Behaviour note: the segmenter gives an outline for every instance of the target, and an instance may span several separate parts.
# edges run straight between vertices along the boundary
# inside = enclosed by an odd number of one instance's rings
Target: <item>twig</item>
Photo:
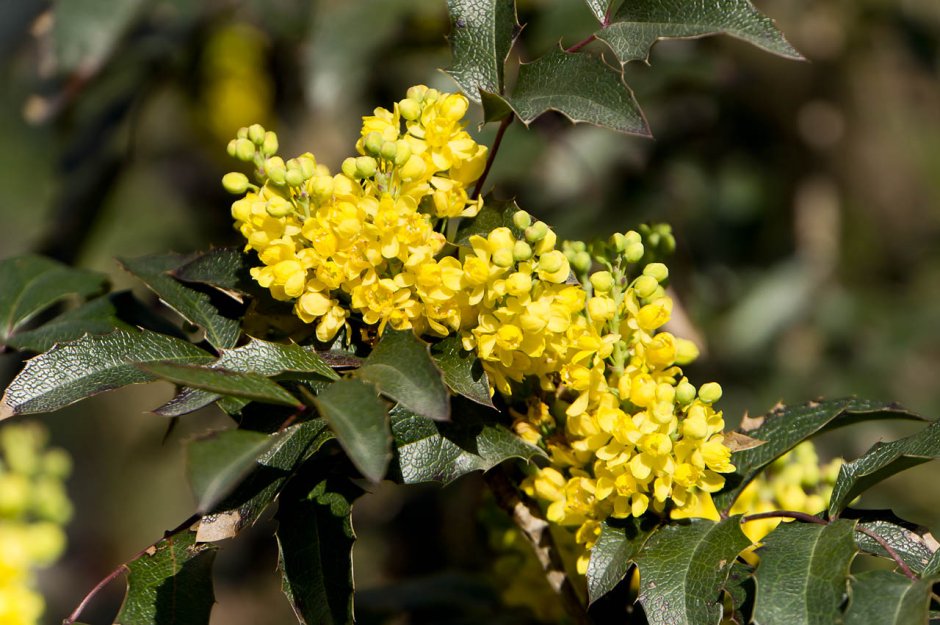
[[[596,40],[596,34],[592,34],[580,41],[565,49],[565,52],[572,53],[576,52]]]
[[[478,198],[482,190],[483,185],[488,175],[504,135],[507,128],[513,120],[515,115],[511,114],[503,119],[497,131],[492,147],[489,152],[486,164],[483,172],[478,180],[473,192],[472,199]]]
[[[795,511],[779,510],[759,513],[742,517],[742,522],[747,522],[755,520],[771,518],[789,518],[801,521],[825,525],[829,524],[827,521],[816,516],[805,513]]]
[[[919,580],[918,576],[914,573],[891,546],[887,542],[883,537],[865,527],[856,526],[856,531],[865,534],[877,542],[897,564],[906,577],[912,580]]]
[[[497,467],[484,474],[484,479],[494,495],[499,506],[511,515],[514,522],[535,552],[550,585],[561,598],[564,608],[577,625],[591,625],[592,622],[579,596],[567,574],[551,535],[548,522],[542,516],[536,505],[518,491],[503,468]]]

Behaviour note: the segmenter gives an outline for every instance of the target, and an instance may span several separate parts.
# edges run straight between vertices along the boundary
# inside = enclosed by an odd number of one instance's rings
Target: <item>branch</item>
[[[789,518],[805,522],[814,523],[824,525],[830,524],[825,520],[813,515],[801,512],[782,510],[776,510],[762,513],[758,513],[742,517],[742,522],[747,522],[755,520],[771,518]]]
[[[572,53],[576,52],[592,42],[596,39],[596,35],[592,34],[584,39],[572,45],[565,49],[565,52]]]
[[[519,492],[503,468],[498,466],[483,475],[488,486],[493,493],[499,506],[509,514],[533,550],[542,567],[549,584],[561,598],[564,608],[577,625],[593,625],[575,588],[567,574],[551,535],[549,525],[535,504]]]
[[[897,564],[906,577],[912,580],[919,580],[918,576],[913,572],[884,538],[867,528],[856,526],[856,531],[865,534],[877,542]]]

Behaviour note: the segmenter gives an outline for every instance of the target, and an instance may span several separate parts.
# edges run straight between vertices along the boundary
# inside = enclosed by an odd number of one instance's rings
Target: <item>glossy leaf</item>
[[[607,10],[612,0],[585,0],[585,2],[595,17],[600,23],[604,22]]]
[[[827,525],[795,522],[781,524],[763,540],[764,545],[758,552],[760,563],[755,573],[756,587],[754,621],[762,625],[831,625],[841,618],[840,607],[846,594],[849,568],[857,550],[854,537],[855,521],[838,520]]]
[[[244,528],[253,525],[267,508],[276,500],[289,478],[302,463],[317,453],[332,435],[323,419],[313,419],[287,428],[273,440],[272,446],[257,459],[258,467],[239,483],[236,488],[199,521],[197,535],[199,542],[210,542],[231,538]]]
[[[58,262],[41,256],[26,255],[0,260],[0,345],[11,343],[10,339],[22,325],[53,304],[71,295],[88,296],[103,290],[107,277],[100,273],[68,267]]]
[[[213,433],[208,436],[192,441],[187,448],[188,472],[189,481],[197,500],[197,513],[203,514],[211,510],[239,484],[253,470],[257,468],[259,459],[274,446],[280,436],[244,430],[235,429]]]
[[[685,524],[673,524],[662,527],[648,538],[636,559],[640,574],[640,591],[639,598],[650,625],[698,625],[706,623],[717,623],[721,615],[722,589],[737,555],[751,543],[740,529],[739,517],[732,517],[717,523],[701,519]]]
[[[905,563],[913,571],[919,574],[924,571],[935,551],[935,540],[925,528],[907,527],[900,524],[882,520],[860,521],[858,526],[876,534],[882,538]],[[859,548],[867,552],[887,558],[893,557],[875,540],[863,532],[857,532],[855,536]]]
[[[592,549],[586,575],[589,601],[593,603],[614,589],[625,577],[643,546],[656,528],[655,522],[643,521],[634,517],[623,520],[609,519],[601,524],[601,531],[596,543]]]
[[[924,576],[933,576],[940,575],[940,548],[937,548],[933,553],[924,568],[923,573]]]
[[[378,482],[384,477],[391,455],[391,436],[388,413],[385,404],[378,398],[376,388],[371,384],[359,380],[343,379],[331,384],[317,396],[315,403],[319,412],[326,420],[341,445],[355,466],[371,481]]]
[[[142,370],[156,377],[176,384],[217,394],[242,398],[254,401],[297,407],[303,405],[292,394],[275,382],[260,374],[235,372],[206,366],[179,364],[168,362],[155,362],[138,365]]]
[[[845,625],[926,625],[928,621],[931,587],[934,579],[913,580],[894,572],[882,570],[874,570],[856,574],[851,583],[851,597],[844,621]]]
[[[254,293],[260,288],[252,279],[249,272],[251,267],[250,256],[238,248],[215,248],[192,259],[171,271],[174,277],[184,282],[198,283],[214,287],[224,292],[242,295]]]
[[[476,236],[486,237],[493,230],[500,227],[508,227],[516,239],[524,239],[524,231],[516,226],[513,222],[513,215],[520,210],[515,201],[503,201],[487,198],[482,209],[474,219],[468,220],[462,220],[456,234],[455,243],[462,246],[469,246],[471,237]]]
[[[492,423],[476,414],[471,408],[475,404],[466,404],[457,411],[461,416],[459,422],[442,423],[411,413],[399,406],[392,409],[391,414],[398,472],[403,483],[440,482],[446,484],[469,472],[486,471],[511,457],[525,460],[545,455],[542,450],[524,442],[503,425]]]
[[[717,34],[726,34],[741,39],[770,52],[798,60],[803,58],[784,38],[771,19],[763,15],[755,8],[750,0],[724,0],[719,3],[702,0],[631,0],[622,4],[612,17],[609,25],[598,32],[596,37],[608,43],[621,63],[648,59],[650,49],[655,42],[661,39],[698,37]]]
[[[480,102],[480,92],[502,93],[504,65],[518,27],[514,0],[448,0],[447,4],[450,17],[451,30],[450,37],[453,65],[447,70],[468,97],[476,102]]]
[[[193,531],[186,531],[168,537],[127,565],[129,569],[127,594],[115,622],[121,625],[177,625],[184,623],[195,625],[208,624],[211,610],[215,601],[212,580],[212,568],[216,549],[211,545],[197,543]]]
[[[131,259],[118,259],[125,269],[140,279],[164,302],[189,322],[201,327],[205,330],[208,342],[218,349],[235,347],[240,331],[237,320],[222,316],[211,302],[209,297],[205,294],[185,286],[168,274],[187,262],[188,258],[172,254],[147,256]]]
[[[320,481],[305,497],[288,491],[280,502],[277,516],[278,526],[276,534],[279,552],[279,568],[282,578],[282,587],[300,623],[309,625],[330,624],[340,625],[353,622],[353,598],[352,549],[355,538],[351,518],[352,502],[363,492],[347,481],[337,479]]]
[[[127,293],[116,293],[109,296],[96,298],[61,314],[50,321],[34,329],[16,332],[6,343],[19,350],[26,350],[39,353],[50,349],[54,344],[75,340],[87,334],[105,334],[118,329],[134,331],[135,327],[123,321],[118,316],[118,306],[126,304],[129,298]]]
[[[836,515],[857,496],[875,484],[897,473],[930,460],[940,458],[940,422],[934,422],[923,430],[906,438],[887,443],[875,443],[862,458],[843,464],[834,486],[829,505],[829,515]]]
[[[456,336],[452,336],[432,346],[432,356],[443,374],[445,384],[454,393],[482,405],[493,408],[488,379],[480,361],[472,352],[464,350],[460,338]]]
[[[449,395],[443,381],[443,375],[431,358],[428,344],[416,337],[411,330],[397,331],[387,329],[371,353],[356,373],[358,377],[374,384],[382,394],[394,400],[413,412],[432,419],[442,421],[450,419]]]
[[[557,48],[538,59],[521,66],[518,78],[511,94],[504,97],[505,102],[526,126],[547,111],[552,110],[561,113],[574,123],[583,122],[629,134],[650,136],[649,128],[632,92],[624,83],[620,72],[607,65],[602,59],[583,53],[569,53]],[[490,110],[488,117],[493,117],[492,106],[497,100],[489,98]]]
[[[850,398],[813,402],[799,406],[777,406],[767,415],[756,417],[745,417],[738,431],[752,438],[765,442],[761,445],[736,452],[731,456],[735,472],[726,476],[726,487],[714,496],[715,505],[720,509],[729,509],[736,498],[752,479],[768,464],[794,447],[803,440],[821,432],[868,420],[893,419],[924,420],[923,418],[908,412],[896,404]]]
[[[0,402],[0,419],[19,414],[50,412],[95,394],[131,384],[152,381],[154,376],[138,368],[137,364],[164,361],[183,363],[206,363],[212,361],[212,356],[188,342],[149,331],[117,331],[110,334],[98,336],[87,336],[75,341],[58,345],[48,352],[28,360],[24,368],[10,384]]]

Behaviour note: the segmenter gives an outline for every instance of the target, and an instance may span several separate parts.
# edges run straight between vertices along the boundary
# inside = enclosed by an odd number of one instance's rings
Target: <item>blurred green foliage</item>
[[[678,243],[670,275],[681,309],[676,334],[698,338],[703,354],[694,377],[721,381],[726,418],[732,426],[746,410],[759,414],[776,402],[857,394],[874,399],[894,399],[927,416],[940,415],[940,174],[940,5],[935,0],[765,0],[759,4],[810,62],[787,62],[726,38],[669,42],[653,48],[652,69],[633,63],[625,73],[648,117],[654,141],[624,136],[548,115],[528,128],[511,125],[489,183],[554,226],[561,237],[585,238],[651,221],[671,223]],[[0,5],[0,186],[0,256],[32,251],[109,273],[117,286],[133,283],[111,258],[237,243],[220,178],[228,166],[225,145],[236,127],[258,121],[278,130],[287,155],[311,150],[335,169],[361,114],[420,82],[448,91],[445,4],[442,0],[250,0],[222,2],[73,0],[57,3],[23,0]],[[50,623],[67,614],[94,582],[192,510],[193,499],[179,488],[184,470],[179,441],[223,419],[211,411],[183,422],[161,443],[168,421],[153,414],[129,421],[127,414],[151,409],[170,396],[169,386],[109,395],[46,418],[56,444],[69,448],[77,462],[72,488],[77,510],[67,558],[44,577]],[[359,615],[363,623],[383,622],[391,594],[410,605],[411,622],[432,622],[444,604],[427,600],[427,589],[464,584],[481,594],[467,618],[492,619],[495,593],[451,572],[482,570],[487,541],[472,514],[481,486],[471,477],[443,496],[436,488],[380,489],[357,504]],[[219,558],[217,623],[285,623],[292,617],[275,584],[237,576],[234,571],[254,570],[266,581],[277,556],[265,543],[246,541]],[[519,1],[520,21],[528,23],[512,53],[530,60],[563,40],[570,45],[590,29],[593,19],[585,3],[557,0]],[[866,506],[892,505],[904,516],[938,527],[937,487],[923,488],[926,467],[882,486]],[[872,425],[859,438],[824,437],[822,455],[857,455],[885,433]],[[117,586],[85,616],[94,623],[111,618],[121,595]],[[0,377],[9,380],[20,361],[0,354]],[[488,143],[495,129],[487,126],[479,134]],[[503,622],[521,622],[521,616],[502,613]]]

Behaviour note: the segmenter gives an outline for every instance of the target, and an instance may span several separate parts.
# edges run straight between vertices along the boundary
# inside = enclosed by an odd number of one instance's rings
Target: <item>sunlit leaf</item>
[[[481,91],[500,94],[503,90],[503,79],[504,63],[509,53],[513,39],[518,29],[514,0],[447,0],[451,26],[450,38],[453,64],[447,71],[470,99],[479,102]]]
[[[634,517],[623,520],[609,519],[602,524],[600,535],[591,551],[586,575],[589,600],[591,604],[611,591],[623,580],[630,568],[635,562],[635,558],[656,527],[656,522],[644,521]]]
[[[931,587],[935,580],[927,579],[913,580],[894,572],[881,570],[863,572],[853,576],[850,593],[851,597],[850,603],[845,615],[844,625],[911,625],[926,624],[928,620]]]
[[[432,356],[443,373],[445,383],[452,392],[485,406],[493,408],[488,379],[480,361],[472,352],[464,350],[459,336],[454,335],[432,346]]]
[[[154,362],[138,365],[142,370],[156,377],[176,384],[209,392],[215,394],[242,398],[254,401],[297,407],[301,406],[301,402],[277,383],[258,373],[243,373],[205,366],[181,364],[169,362]]]

